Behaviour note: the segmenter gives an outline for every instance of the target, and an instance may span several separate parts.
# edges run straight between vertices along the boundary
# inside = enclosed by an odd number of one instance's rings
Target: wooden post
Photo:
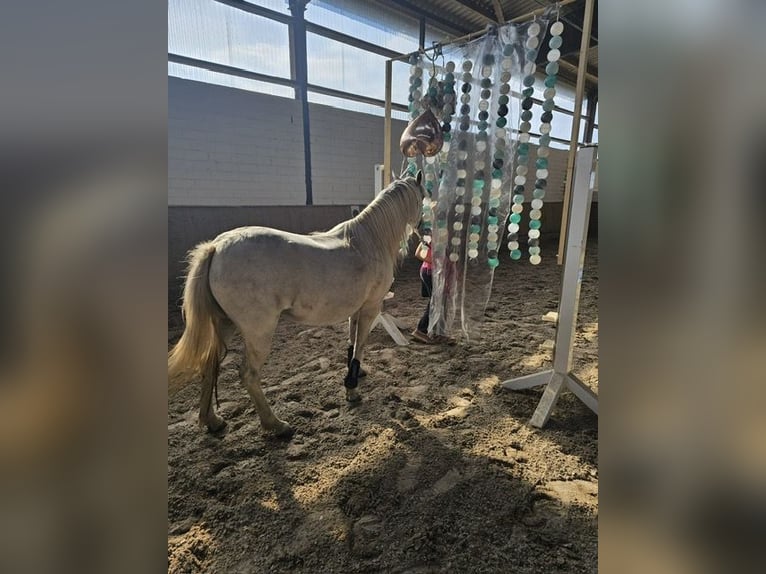
[[[564,254],[564,244],[567,233],[567,221],[574,168],[575,156],[577,151],[579,139],[580,120],[582,112],[583,95],[584,91],[593,14],[593,0],[586,0],[578,69],[576,87],[576,93],[572,127],[567,165],[560,234],[557,258],[558,265],[562,265]]]

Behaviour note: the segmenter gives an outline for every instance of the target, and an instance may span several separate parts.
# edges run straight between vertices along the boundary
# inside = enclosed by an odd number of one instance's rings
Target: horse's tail
[[[169,382],[174,383],[180,378],[198,374],[202,376],[203,384],[203,396],[212,389],[205,389],[208,385],[213,386],[217,378],[219,364],[225,352],[225,343],[221,333],[225,315],[214,298],[209,286],[209,271],[216,244],[212,242],[203,242],[190,251],[188,272],[183,293],[183,314],[185,322],[185,329],[179,341],[169,353],[168,362]]]

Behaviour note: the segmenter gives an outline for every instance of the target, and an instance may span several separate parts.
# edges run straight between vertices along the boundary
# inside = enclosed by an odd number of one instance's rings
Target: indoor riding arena
[[[174,573],[542,573],[597,572],[598,472],[598,0],[169,0],[168,45],[169,386],[168,391],[168,571]]]

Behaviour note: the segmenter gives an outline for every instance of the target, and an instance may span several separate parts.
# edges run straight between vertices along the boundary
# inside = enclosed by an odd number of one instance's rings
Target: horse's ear
[[[416,176],[416,182],[419,186],[422,182],[423,177],[422,173],[422,170],[418,170]]]

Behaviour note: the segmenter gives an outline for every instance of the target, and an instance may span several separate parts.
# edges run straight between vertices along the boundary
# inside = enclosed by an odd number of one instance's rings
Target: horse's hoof
[[[360,368],[357,376],[360,378],[366,377],[368,373],[364,370],[365,369]]]
[[[212,434],[219,434],[224,431],[227,426],[226,421],[222,418],[216,415],[214,415],[207,421],[201,424],[206,427],[208,432]]]
[[[294,434],[296,430],[287,423],[283,421],[279,421],[279,424],[270,431],[277,437],[283,439],[290,439]]]

